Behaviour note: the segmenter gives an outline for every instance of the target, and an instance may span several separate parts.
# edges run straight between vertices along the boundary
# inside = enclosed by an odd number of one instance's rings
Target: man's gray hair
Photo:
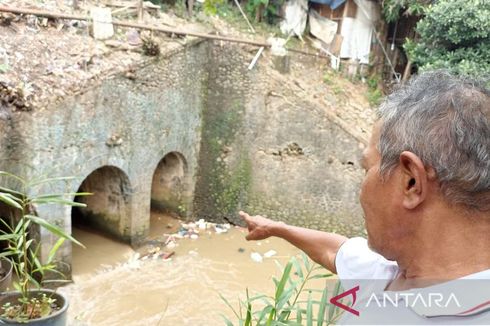
[[[382,176],[389,175],[399,163],[399,156],[402,151],[410,151],[419,156],[425,165],[433,168],[439,180],[442,194],[449,203],[464,205],[469,208],[485,211],[490,210],[490,91],[484,85],[461,77],[456,77],[445,71],[435,71],[425,73],[413,78],[409,83],[391,94],[379,108],[378,117],[382,123],[378,150],[381,154],[381,165],[380,172]]]

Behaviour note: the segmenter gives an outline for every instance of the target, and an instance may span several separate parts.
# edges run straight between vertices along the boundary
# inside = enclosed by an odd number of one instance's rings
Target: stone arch
[[[85,225],[102,231],[125,241],[130,241],[130,236],[132,188],[128,177],[125,172],[114,166],[107,165],[99,168],[90,173],[81,184],[77,192],[88,192],[93,194],[89,196],[81,196],[75,197],[75,201],[85,203],[88,207],[72,207],[72,226]]]
[[[185,157],[181,153],[173,151],[168,153],[161,159],[156,168],[153,175],[151,193],[151,208],[159,211],[176,213],[182,216],[186,216],[189,210],[190,201],[188,167]]]

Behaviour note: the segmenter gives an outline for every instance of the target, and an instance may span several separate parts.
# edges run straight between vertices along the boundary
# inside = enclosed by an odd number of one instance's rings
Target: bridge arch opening
[[[187,163],[184,156],[180,153],[176,152],[168,152],[161,160],[158,164],[153,174],[151,194],[151,210],[159,212],[184,217],[187,215],[189,207],[189,192],[188,170]]]
[[[80,185],[77,192],[89,192],[93,195],[75,197],[74,201],[86,204],[86,207],[72,207],[71,215],[72,233],[75,238],[86,246],[86,250],[73,244],[72,249],[72,271],[77,275],[92,273],[102,266],[113,265],[121,262],[121,257],[128,257],[132,254],[132,250],[128,243],[130,239],[132,188],[129,178],[123,170],[114,166],[102,166],[89,174]]]
[[[125,173],[119,168],[112,166],[104,166],[95,170],[86,177],[79,187],[78,192],[88,192],[93,194],[88,196],[76,196],[74,201],[86,204],[86,207],[72,207],[72,227],[95,230],[100,232],[125,241],[129,240],[130,230],[130,218],[131,188],[129,179]]]

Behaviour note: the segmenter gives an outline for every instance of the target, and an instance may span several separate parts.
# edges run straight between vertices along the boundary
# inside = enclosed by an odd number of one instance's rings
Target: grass
[[[338,72],[329,69],[324,75],[323,78],[323,82],[327,85],[328,85],[332,92],[337,96],[346,94],[342,86],[338,84],[338,83],[337,79],[342,78],[339,74]]]

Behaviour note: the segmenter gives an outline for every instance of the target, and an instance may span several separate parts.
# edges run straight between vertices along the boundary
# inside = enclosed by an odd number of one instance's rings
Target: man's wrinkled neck
[[[413,239],[407,239],[396,259],[400,271],[394,284],[398,286],[414,288],[456,279],[485,270],[490,269],[490,212],[475,211],[471,214],[463,213],[459,210],[445,209],[426,217],[417,233],[415,233]]]

